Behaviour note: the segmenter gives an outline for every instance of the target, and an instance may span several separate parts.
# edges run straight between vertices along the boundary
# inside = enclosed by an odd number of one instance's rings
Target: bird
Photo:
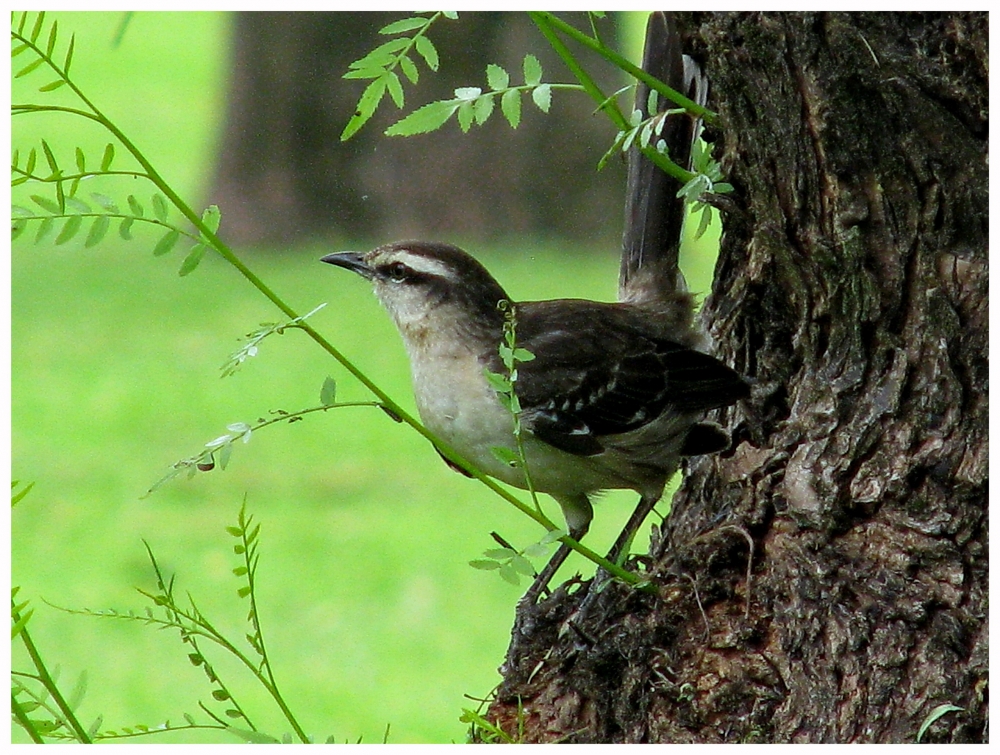
[[[514,389],[519,401],[523,455],[533,490],[552,496],[561,508],[571,537],[578,540],[586,534],[593,516],[592,497],[604,489],[632,489],[641,495],[636,517],[645,518],[684,456],[718,452],[728,446],[729,436],[718,424],[702,421],[707,410],[727,406],[748,395],[748,385],[739,374],[714,357],[697,350],[688,295],[680,290],[652,302],[632,301],[604,302],[580,299],[514,302],[490,272],[470,254],[450,244],[424,241],[398,241],[364,252],[339,252],[322,256],[322,261],[354,272],[371,282],[376,296],[397,326],[409,359],[418,414],[426,427],[483,472],[514,487],[528,488],[525,471],[494,451],[498,447],[516,450],[512,416],[486,373],[504,373],[500,349],[510,308],[514,314],[516,346],[534,357],[518,363]],[[563,543],[528,591],[535,600],[571,550]],[[610,555],[617,557],[624,542],[618,542]]]
[[[685,205],[679,191],[682,186],[634,146],[629,149],[625,217],[617,303],[574,299],[513,302],[491,273],[472,256],[452,244],[399,240],[364,253],[339,251],[321,260],[352,271],[371,281],[376,296],[392,317],[408,352],[418,413],[425,426],[481,471],[508,484],[548,494],[560,505],[571,538],[579,541],[590,528],[595,494],[607,489],[631,489],[640,495],[639,503],[607,555],[616,563],[685,457],[717,453],[729,447],[731,437],[719,424],[705,419],[706,413],[750,397],[750,385],[740,374],[705,352],[704,338],[693,323],[693,303],[678,264]],[[704,107],[709,84],[698,63],[682,52],[682,34],[674,15],[654,11],[648,19],[642,69]],[[673,108],[667,97],[653,97],[642,80],[636,86],[635,108],[643,119],[659,119],[660,146],[676,164],[690,166],[693,145],[700,126],[698,117]],[[499,352],[511,322],[516,346],[533,357],[516,363],[517,421],[526,470],[509,462],[517,442],[511,409],[486,375],[501,373],[506,366]],[[563,542],[521,600],[534,604],[572,549]]]

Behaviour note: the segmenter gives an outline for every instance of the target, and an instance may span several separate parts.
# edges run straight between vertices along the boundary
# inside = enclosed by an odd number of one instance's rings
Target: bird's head
[[[366,253],[342,252],[324,256],[322,261],[356,272],[372,282],[376,296],[392,317],[405,339],[438,331],[449,331],[458,326],[494,333],[502,329],[503,313],[496,307],[499,301],[508,298],[502,287],[478,261],[457,247],[445,244],[415,241],[403,241],[380,246]]]

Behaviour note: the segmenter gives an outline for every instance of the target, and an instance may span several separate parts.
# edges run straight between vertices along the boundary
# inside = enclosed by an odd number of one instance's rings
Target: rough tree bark
[[[533,636],[505,666],[503,684],[487,716],[528,741],[677,742],[913,742],[922,723],[940,704],[958,706],[929,727],[923,741],[986,741],[988,520],[987,179],[987,14],[699,14],[684,15],[689,48],[712,80],[711,105],[722,117],[711,137],[735,192],[711,297],[703,311],[721,356],[754,381],[753,400],[722,418],[735,432],[732,452],[692,462],[668,520],[654,535],[647,564],[659,598],[609,584],[584,620],[572,616],[588,584],[561,589],[535,609]]]

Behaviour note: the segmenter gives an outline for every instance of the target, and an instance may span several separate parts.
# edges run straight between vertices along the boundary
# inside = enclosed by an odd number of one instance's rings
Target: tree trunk
[[[594,114],[593,102],[579,93],[555,91],[549,116],[540,113],[528,97],[523,97],[520,128],[511,130],[497,106],[490,120],[462,135],[454,119],[439,132],[405,138],[382,136],[387,127],[426,102],[452,98],[458,86],[486,86],[486,64],[498,63],[509,72],[512,85],[523,83],[522,62],[525,49],[540,57],[546,83],[573,80],[524,13],[463,13],[458,22],[438,20],[429,35],[440,53],[440,71],[433,72],[414,54],[420,76],[417,86],[404,79],[406,111],[398,110],[387,94],[374,118],[347,143],[339,139],[368,81],[341,79],[351,63],[390,38],[378,35],[379,28],[404,16],[398,13],[243,12],[235,14],[227,114],[217,172],[209,198],[223,210],[223,234],[233,243],[282,243],[334,236],[381,242],[404,237],[446,236],[471,240],[526,235],[612,242],[621,222],[619,209],[625,171],[619,161],[611,160],[598,180],[595,175],[598,160],[615,135],[607,120]],[[609,94],[623,85],[615,69],[605,64],[594,67]],[[614,36],[614,26],[607,21],[605,33]]]
[[[504,666],[505,678],[487,718],[528,741],[633,742],[912,742],[938,705],[956,706],[926,728],[923,742],[986,742],[987,629],[988,331],[987,14],[694,14],[684,15],[689,47],[712,81],[710,106],[720,114],[719,128],[709,135],[735,191],[713,289],[703,313],[721,358],[754,381],[753,398],[722,419],[735,432],[732,452],[691,462],[668,519],[652,539],[648,568],[659,598],[610,583],[584,617],[572,615],[587,589],[561,590],[532,610],[532,636]]]

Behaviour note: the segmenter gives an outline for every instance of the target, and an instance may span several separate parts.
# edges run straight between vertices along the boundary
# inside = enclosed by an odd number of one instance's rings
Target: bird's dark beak
[[[370,279],[373,277],[374,271],[371,266],[366,263],[362,254],[355,252],[340,252],[330,254],[321,258],[321,261],[341,267],[354,272],[366,278]]]

